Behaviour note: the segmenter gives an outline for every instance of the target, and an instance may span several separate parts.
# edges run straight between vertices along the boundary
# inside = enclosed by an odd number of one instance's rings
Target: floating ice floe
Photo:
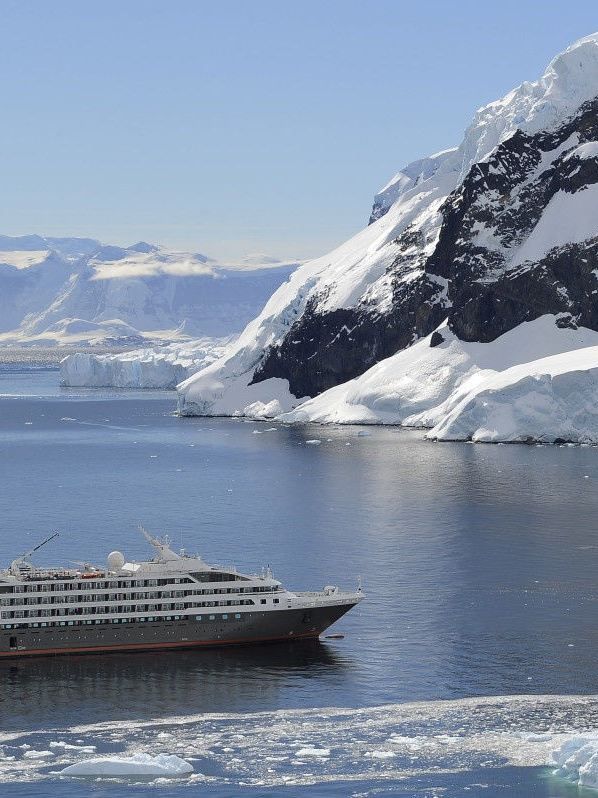
[[[90,759],[73,764],[60,771],[60,776],[91,777],[126,777],[137,776],[178,777],[193,773],[193,765],[175,755],[159,754],[154,756],[144,753],[140,753],[128,757],[110,756]]]
[[[64,741],[53,741],[48,745],[52,749],[61,749],[67,751],[67,750],[78,751],[85,753],[93,753],[97,750],[95,745],[76,744],[70,744]]]
[[[38,751],[36,750],[28,750],[24,753],[24,757],[28,759],[42,759],[49,758],[55,756],[54,752],[49,750]]]
[[[297,757],[319,757],[326,758],[330,756],[330,749],[322,748],[309,747],[305,747],[297,751],[295,755]]]

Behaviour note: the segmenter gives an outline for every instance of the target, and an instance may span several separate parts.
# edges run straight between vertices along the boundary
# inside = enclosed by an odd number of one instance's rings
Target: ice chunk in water
[[[187,775],[193,772],[193,766],[189,763],[175,755],[159,754],[155,757],[145,753],[140,753],[128,757],[110,756],[90,759],[73,764],[60,771],[60,776],[72,776],[95,777],[110,776],[108,777],[154,776],[173,777]]]
[[[330,757],[330,749],[321,748],[305,747],[297,751],[295,755],[297,757],[311,756],[314,757]]]
[[[552,760],[559,766],[555,772],[555,774],[575,782],[580,786],[598,788],[598,737],[592,737],[580,735],[568,739],[557,749],[552,752]]]
[[[40,751],[34,750],[28,750],[24,753],[24,757],[30,759],[43,759],[52,757],[55,755],[53,751],[47,750]]]

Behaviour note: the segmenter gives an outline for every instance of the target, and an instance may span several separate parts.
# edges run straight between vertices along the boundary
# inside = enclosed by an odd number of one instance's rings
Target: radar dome
[[[123,554],[119,551],[114,551],[109,554],[107,560],[107,564],[110,571],[115,571],[121,570],[125,563],[125,558]]]

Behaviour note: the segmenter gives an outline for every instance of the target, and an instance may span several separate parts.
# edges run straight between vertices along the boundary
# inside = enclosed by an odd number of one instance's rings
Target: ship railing
[[[53,579],[58,580],[74,579],[80,576],[80,572],[72,570],[54,571],[56,570],[37,570],[33,571],[21,572],[18,577],[24,581],[36,581]]]
[[[358,593],[354,591],[346,591],[338,590],[333,593],[329,593],[323,590],[319,591],[293,591],[293,594],[299,598],[306,598],[336,600],[348,600],[354,598]]]

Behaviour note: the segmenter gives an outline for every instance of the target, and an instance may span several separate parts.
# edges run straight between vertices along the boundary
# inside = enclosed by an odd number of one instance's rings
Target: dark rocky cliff
[[[555,130],[531,135],[518,131],[497,147],[488,160],[474,164],[456,190],[443,202],[441,231],[431,253],[424,253],[423,235],[416,225],[408,228],[396,242],[398,255],[387,270],[392,286],[392,302],[384,312],[364,301],[355,308],[323,312],[318,308],[323,297],[314,297],[280,344],[269,348],[254,376],[254,383],[273,377],[287,378],[294,396],[311,396],[361,374],[373,364],[429,334],[447,317],[451,328],[464,341],[490,341],[524,321],[530,321],[544,314],[558,314],[562,325],[582,325],[598,331],[598,206],[596,210],[596,236],[554,248],[537,260],[513,261],[513,253],[525,242],[558,192],[577,193],[598,182],[598,157],[578,157],[574,151],[580,144],[598,141],[598,99],[585,104],[574,117]],[[400,279],[415,264],[420,268],[415,279]],[[416,251],[421,236],[420,256]]]

